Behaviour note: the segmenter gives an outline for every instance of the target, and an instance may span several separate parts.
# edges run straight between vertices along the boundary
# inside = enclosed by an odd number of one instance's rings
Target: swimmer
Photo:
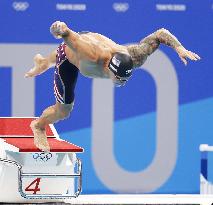
[[[50,26],[50,31],[53,36],[58,39],[63,38],[63,43],[59,45],[58,49],[53,51],[49,56],[44,57],[39,54],[36,55],[34,59],[35,66],[25,74],[25,77],[34,77],[44,72],[53,65],[55,64],[54,81],[54,92],[56,100],[56,103],[43,111],[42,115],[31,123],[31,128],[34,134],[34,143],[41,151],[50,151],[50,150],[45,131],[45,127],[49,124],[55,123],[60,120],[67,118],[73,109],[74,103],[74,92],[79,72],[83,75],[90,78],[106,78],[111,79],[115,86],[119,87],[124,86],[131,77],[134,69],[144,64],[148,56],[150,55],[162,44],[172,47],[186,66],[187,64],[187,59],[195,61],[200,60],[200,58],[197,54],[186,49],[184,47],[178,40],[178,39],[167,30],[162,28],[149,35],[136,44],[128,45],[120,45],[108,38],[100,34],[91,32],[82,32],[78,33],[70,29],[64,22],[56,21]]]

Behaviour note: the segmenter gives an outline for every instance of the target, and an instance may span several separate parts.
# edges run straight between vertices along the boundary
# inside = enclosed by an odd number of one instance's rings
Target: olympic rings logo
[[[14,10],[19,11],[25,11],[27,8],[28,10],[29,4],[28,2],[13,2],[12,7],[13,5]]]
[[[118,12],[126,12],[129,8],[129,4],[124,2],[125,3],[113,3],[113,6],[112,6],[115,11]]]
[[[47,153],[44,152],[40,153],[34,153],[33,155],[33,159],[46,162],[46,161],[50,160],[53,156],[52,153]]]

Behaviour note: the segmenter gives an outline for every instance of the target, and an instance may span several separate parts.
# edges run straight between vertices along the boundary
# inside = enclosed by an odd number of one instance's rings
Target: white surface
[[[113,194],[115,195],[80,195],[78,198],[70,200],[66,200],[66,203],[75,204],[94,204],[92,205],[99,204],[150,204],[192,204],[211,205],[213,202],[213,195],[171,195],[160,194],[158,195],[155,194],[151,195],[152,194],[146,195],[141,195],[137,194],[133,195],[120,195]]]
[[[205,151],[209,151],[209,152],[213,151],[213,146],[209,146],[208,144],[201,144],[199,148],[201,152]]]
[[[47,161],[38,160],[33,158],[33,153],[21,153],[16,150],[12,147],[5,143],[0,139],[0,158],[4,158],[18,162],[22,167],[22,171],[26,173],[40,173],[63,174],[74,174],[74,166],[76,158],[75,153],[52,153],[52,158]],[[44,200],[29,200],[22,198],[18,190],[18,171],[17,167],[9,165],[5,163],[0,163],[0,202],[15,203],[25,203],[36,202],[43,203]],[[72,195],[74,194],[74,179],[60,178],[49,178],[41,177],[40,176],[41,180],[38,186],[40,190],[37,194],[65,194],[69,189],[69,194]],[[24,190],[38,177],[33,177],[29,178],[23,178],[23,189]],[[29,187],[35,189],[36,183]],[[53,202],[56,200],[45,200],[45,202]],[[28,192],[24,191],[28,194],[34,193]],[[56,201],[65,201],[61,199]],[[5,150],[6,146],[9,148]],[[10,152],[8,149],[10,148]]]

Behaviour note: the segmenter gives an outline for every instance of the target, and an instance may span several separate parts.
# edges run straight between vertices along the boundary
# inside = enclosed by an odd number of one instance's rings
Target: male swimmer
[[[160,44],[164,44],[173,48],[177,53],[185,65],[187,65],[187,58],[196,61],[200,59],[198,55],[184,48],[174,35],[164,28],[158,30],[141,40],[138,44],[124,46],[116,43],[110,39],[100,34],[91,32],[86,32],[78,33],[68,28],[64,22],[56,21],[50,26],[50,31],[55,38],[63,38],[63,43],[59,45],[58,49],[52,52],[48,57],[44,57],[39,54],[36,55],[34,59],[35,66],[25,74],[25,77],[34,77],[46,71],[50,67],[55,63],[54,82],[54,92],[56,100],[56,104],[49,107],[43,111],[42,115],[31,123],[31,128],[34,134],[34,143],[41,151],[50,151],[50,150],[45,131],[46,125],[57,122],[68,117],[73,108],[74,102],[74,92],[77,79],[79,72],[87,77],[94,78],[110,78],[114,84],[119,87],[125,85],[132,75],[134,68],[140,67],[153,52],[158,48]]]

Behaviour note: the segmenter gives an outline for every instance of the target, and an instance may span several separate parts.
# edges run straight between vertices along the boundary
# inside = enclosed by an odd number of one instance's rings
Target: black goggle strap
[[[123,82],[127,82],[129,78],[123,78],[123,79],[119,76],[115,75],[115,78],[120,81]]]

